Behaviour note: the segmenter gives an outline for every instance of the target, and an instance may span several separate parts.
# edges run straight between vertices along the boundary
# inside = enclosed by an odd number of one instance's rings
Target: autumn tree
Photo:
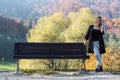
[[[80,11],[75,13],[74,12],[69,14],[68,17],[71,19],[72,23],[69,28],[65,31],[64,32],[63,34],[66,40],[66,42],[79,42],[83,41],[85,34],[89,26],[90,25],[94,23],[96,15],[94,14],[92,14],[91,10],[88,8],[84,8],[80,9]]]
[[[69,27],[71,23],[69,18],[65,16],[61,13],[55,13],[55,14],[49,17],[44,17],[40,18],[35,26],[36,27],[34,27],[31,29],[30,29],[28,34],[27,35],[28,37],[27,38],[28,42],[60,42],[59,36]],[[27,67],[27,68],[32,69],[49,69],[51,65],[51,60],[31,60],[29,61],[25,60],[21,60],[20,63],[21,64],[21,68],[24,68],[23,64],[24,65],[25,64],[30,67]],[[41,64],[37,66],[38,65],[32,65],[31,68],[29,65],[32,63],[36,63],[39,64],[37,63]],[[61,62],[64,63],[61,61],[62,62],[57,61],[58,62],[60,63],[58,64],[61,64]],[[28,61],[27,62],[27,63],[24,62]],[[57,66],[59,65],[55,65]],[[59,66],[60,67],[62,65]],[[25,67],[26,69],[26,65]]]
[[[56,13],[51,16],[47,17],[43,17],[39,19],[36,25],[31,30],[30,28],[28,35],[27,33],[27,38],[28,42],[78,42],[83,41],[87,28],[88,30],[89,25],[94,23],[94,20],[96,16],[94,13],[93,15],[89,8],[83,8],[78,12],[74,13],[74,12],[69,14],[68,16],[65,16],[61,13]],[[51,64],[50,63],[51,60],[30,60],[30,62],[29,62],[25,60],[21,60],[20,63],[21,65],[26,64],[26,66],[29,66],[29,67],[26,68],[37,69],[49,69]],[[79,60],[54,60],[56,68],[57,69],[64,69],[62,68],[69,69],[78,69],[79,67],[79,65],[81,61]],[[37,63],[37,64],[31,66],[31,68],[29,65],[32,63]],[[42,65],[41,66],[45,65],[43,66],[45,67],[42,67],[39,66]],[[20,67],[23,68],[23,66]],[[39,65],[38,64],[38,63],[40,64],[40,65]],[[75,62],[77,63],[74,63]],[[38,66],[38,67],[35,66]]]
[[[37,23],[36,26],[29,30],[28,38],[28,42],[58,42],[59,41],[59,37],[61,34],[63,32],[69,27],[71,23],[69,18],[65,17],[62,13],[55,13],[53,16],[40,18]]]

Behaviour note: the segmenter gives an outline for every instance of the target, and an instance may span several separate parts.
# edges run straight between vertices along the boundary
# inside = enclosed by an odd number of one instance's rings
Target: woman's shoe
[[[95,72],[100,72],[100,70],[101,69],[97,68],[96,67]]]
[[[101,65],[100,67],[100,72],[102,72],[103,71],[103,67]]]

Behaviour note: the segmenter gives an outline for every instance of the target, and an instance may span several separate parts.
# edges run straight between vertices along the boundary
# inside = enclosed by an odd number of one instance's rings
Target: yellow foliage
[[[48,60],[44,60],[34,59],[35,60],[31,59],[21,59],[20,61],[19,59],[19,63],[20,67],[19,65],[20,69],[27,69],[38,70],[42,70],[49,69],[48,65],[45,64],[49,64],[49,61]]]
[[[89,25],[94,23],[94,18],[95,20],[96,15],[91,13],[91,10],[88,8],[84,8],[80,9],[80,11],[75,13],[73,12],[68,15],[69,18],[71,19],[72,23],[67,30],[64,31],[63,34],[66,40],[66,42],[79,42],[83,41],[85,34],[89,26]]]
[[[60,36],[62,32],[68,28],[71,22],[70,22],[69,18],[65,17],[62,13],[56,13],[51,16],[49,17],[43,17],[39,19],[37,24],[31,29],[30,28],[28,35],[27,33],[27,38],[28,42],[55,42],[60,41],[57,39],[61,37],[58,36]]]

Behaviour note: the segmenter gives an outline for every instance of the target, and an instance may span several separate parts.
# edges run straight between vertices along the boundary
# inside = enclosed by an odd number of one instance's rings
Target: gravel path
[[[0,72],[0,80],[120,80],[120,75],[115,75],[105,72],[107,73],[103,72],[97,73],[93,72],[85,73],[69,72],[61,72],[58,74],[46,75],[35,73],[30,75],[22,73],[18,75],[14,74],[14,72],[12,71],[8,72]]]

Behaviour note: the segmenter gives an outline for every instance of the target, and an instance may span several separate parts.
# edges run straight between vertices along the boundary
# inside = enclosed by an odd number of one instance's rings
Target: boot
[[[100,68],[96,68],[95,71],[96,72],[100,72]]]
[[[103,71],[103,67],[101,65],[100,67],[100,72],[102,72]]]

